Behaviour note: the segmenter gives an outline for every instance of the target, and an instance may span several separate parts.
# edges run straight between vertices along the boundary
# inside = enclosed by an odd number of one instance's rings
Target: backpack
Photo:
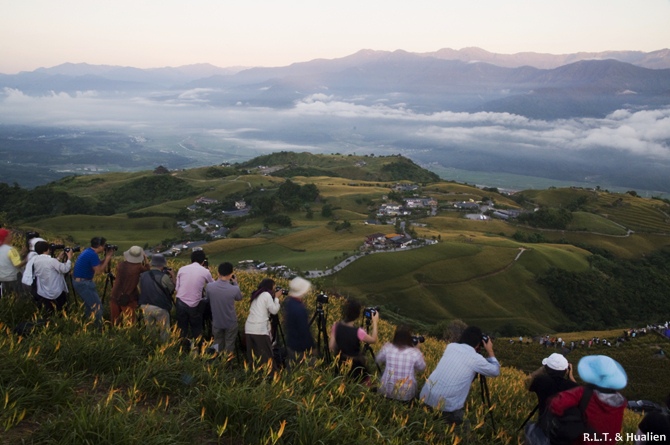
[[[548,408],[545,414],[545,418],[543,424],[546,435],[549,439],[551,445],[569,445],[582,438],[585,433],[591,433],[596,432],[588,426],[585,416],[586,408],[591,398],[593,391],[593,387],[586,386],[578,405],[565,410],[562,416],[555,415]]]

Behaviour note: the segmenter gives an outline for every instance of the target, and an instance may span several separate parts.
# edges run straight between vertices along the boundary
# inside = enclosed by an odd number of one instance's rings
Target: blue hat
[[[600,355],[584,356],[579,362],[578,367],[578,372],[581,379],[586,382],[604,389],[619,390],[624,388],[627,384],[627,375],[623,367],[616,361],[608,356]]]

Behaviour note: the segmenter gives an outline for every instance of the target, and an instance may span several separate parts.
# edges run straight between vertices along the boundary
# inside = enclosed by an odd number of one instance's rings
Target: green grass
[[[424,407],[416,404],[412,407],[385,399],[368,388],[346,380],[319,361],[299,367],[292,372],[281,371],[271,378],[266,368],[252,370],[233,359],[227,363],[206,354],[180,353],[176,335],[165,345],[160,344],[156,335],[141,325],[127,325],[99,332],[81,317],[81,308],[73,308],[66,317],[53,319],[48,325],[23,339],[9,332],[17,321],[32,318],[31,303],[10,298],[0,300],[0,376],[0,433],[3,444],[171,444],[214,443],[229,444],[328,444],[356,443],[397,445],[412,443],[458,443],[461,438]],[[493,431],[487,407],[482,401],[479,385],[473,384],[466,406],[466,416],[473,427],[470,442],[494,445],[515,445],[520,437],[518,427],[535,404],[535,398],[523,385],[525,376],[550,352],[536,345],[510,345],[502,339],[494,339],[495,351],[503,366],[501,377],[487,379],[497,431]],[[656,383],[668,373],[668,360],[654,362],[655,368],[640,365],[655,345],[631,342],[619,349],[607,351],[625,366],[631,381],[623,394],[632,398],[657,393]],[[446,345],[441,341],[429,337],[421,346],[428,368],[417,376],[420,386],[435,367]],[[263,276],[241,272],[238,279],[246,296]],[[332,298],[327,308],[327,325],[337,320],[343,300]],[[634,432],[642,416],[626,411],[623,432]],[[395,327],[382,319],[380,323],[380,344],[390,340]],[[246,299],[236,304],[239,322],[243,323],[248,313],[248,303]],[[310,313],[314,310],[315,294],[310,294],[305,300]],[[569,359],[576,361],[577,353]]]
[[[601,216],[586,212],[573,212],[573,218],[567,230],[586,231],[601,234],[620,236],[626,235],[627,231],[624,227],[611,221]]]

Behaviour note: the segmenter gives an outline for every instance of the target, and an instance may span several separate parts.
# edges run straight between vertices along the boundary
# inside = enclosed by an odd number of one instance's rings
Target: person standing
[[[181,267],[177,273],[176,288],[176,298],[177,324],[179,328],[182,339],[190,338],[195,339],[202,335],[204,321],[203,316],[206,302],[203,299],[203,293],[205,285],[214,281],[210,271],[204,265],[207,259],[204,250],[197,250],[191,253],[191,264]]]
[[[392,342],[384,344],[376,357],[377,364],[386,363],[381,379],[381,384],[378,391],[387,398],[408,402],[415,398],[418,388],[415,373],[425,370],[426,366],[425,359],[419,348],[420,342],[415,344],[409,327],[405,325],[399,325],[396,329]]]
[[[33,261],[38,255],[35,251],[36,242],[47,241],[37,235],[36,232],[31,232],[36,235],[28,240],[27,245],[28,251],[25,258],[26,260],[26,265],[21,279],[23,290],[26,295],[31,295],[38,306],[39,307],[41,303],[37,294],[33,294],[32,283],[33,285]]]
[[[299,362],[304,356],[309,355],[314,347],[314,340],[310,330],[308,312],[303,302],[303,298],[308,294],[311,289],[311,283],[307,280],[300,277],[296,277],[290,281],[288,295],[284,303],[284,322],[286,333],[287,353],[289,365],[293,365]]]
[[[95,275],[104,273],[109,264],[114,253],[114,249],[106,249],[106,239],[103,237],[95,237],[91,239],[90,246],[83,251],[79,256],[75,264],[73,272],[73,284],[75,292],[83,301],[85,308],[85,317],[89,318],[94,315],[95,323],[98,327],[102,328],[102,318],[103,312],[102,303],[98,293],[96,285],[93,279]],[[100,261],[99,254],[105,252],[104,260]]]
[[[245,324],[245,334],[248,362],[253,364],[255,359],[260,360],[262,365],[273,359],[271,335],[270,316],[278,314],[280,307],[280,297],[282,294],[281,290],[276,289],[274,280],[267,278],[261,281],[256,289],[251,295],[251,302],[248,317]],[[276,368],[274,362],[272,368]]]
[[[37,285],[37,293],[39,300],[47,315],[52,315],[56,309],[59,313],[67,303],[68,291],[64,275],[68,273],[71,269],[71,260],[73,253],[71,249],[61,252],[60,256],[60,260],[49,256],[49,244],[44,241],[40,241],[35,244],[35,251],[37,255],[32,261],[32,266],[34,266],[34,275]],[[65,262],[60,261],[67,258]]]
[[[139,246],[133,246],[123,253],[124,261],[118,263],[116,267],[116,278],[111,290],[110,303],[110,317],[112,325],[117,325],[120,321],[121,316],[135,324],[136,318],[135,312],[138,307],[138,300],[139,296],[138,287],[140,274],[150,269],[143,249]]]
[[[477,374],[489,377],[497,377],[500,373],[500,365],[494,354],[491,338],[484,339],[480,328],[473,326],[468,326],[463,332],[458,342],[449,344],[438,364],[425,383],[421,391],[420,396],[424,403],[436,410],[441,411],[443,419],[450,424],[462,425],[464,416],[464,406],[472,383]],[[478,353],[482,345],[489,357],[485,358]]]
[[[242,301],[242,294],[233,274],[233,265],[227,261],[218,265],[218,279],[211,283],[207,284],[205,292],[210,304],[212,313],[212,331],[214,344],[218,345],[218,350],[233,353],[235,349],[235,343],[238,331],[238,324],[235,306],[235,301]]]
[[[173,304],[173,300],[172,295],[175,288],[175,278],[172,269],[166,269],[167,263],[164,256],[160,254],[154,254],[151,259],[150,270],[140,274],[139,283],[139,294],[138,303],[143,312],[144,320],[147,325],[159,326],[161,339],[164,343],[169,340],[170,332],[170,314]]]
[[[2,293],[6,295],[6,293],[11,292],[19,293],[21,289],[19,285],[19,276],[20,268],[26,265],[26,260],[22,260],[19,252],[12,244],[13,236],[13,232],[4,228],[0,228],[0,284],[2,284]]]

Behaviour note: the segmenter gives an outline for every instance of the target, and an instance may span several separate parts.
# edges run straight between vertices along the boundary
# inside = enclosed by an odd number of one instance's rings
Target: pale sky
[[[222,67],[239,66],[282,66],[314,59],[343,57],[364,49],[392,51],[398,49],[414,52],[431,52],[443,48],[459,49],[474,46],[493,52],[509,54],[528,51],[562,54],[584,51],[627,50],[652,51],[670,47],[670,0],[337,0],[114,0],[0,0],[0,73],[9,74],[62,64],[66,62],[130,66],[145,68],[207,63]]]

